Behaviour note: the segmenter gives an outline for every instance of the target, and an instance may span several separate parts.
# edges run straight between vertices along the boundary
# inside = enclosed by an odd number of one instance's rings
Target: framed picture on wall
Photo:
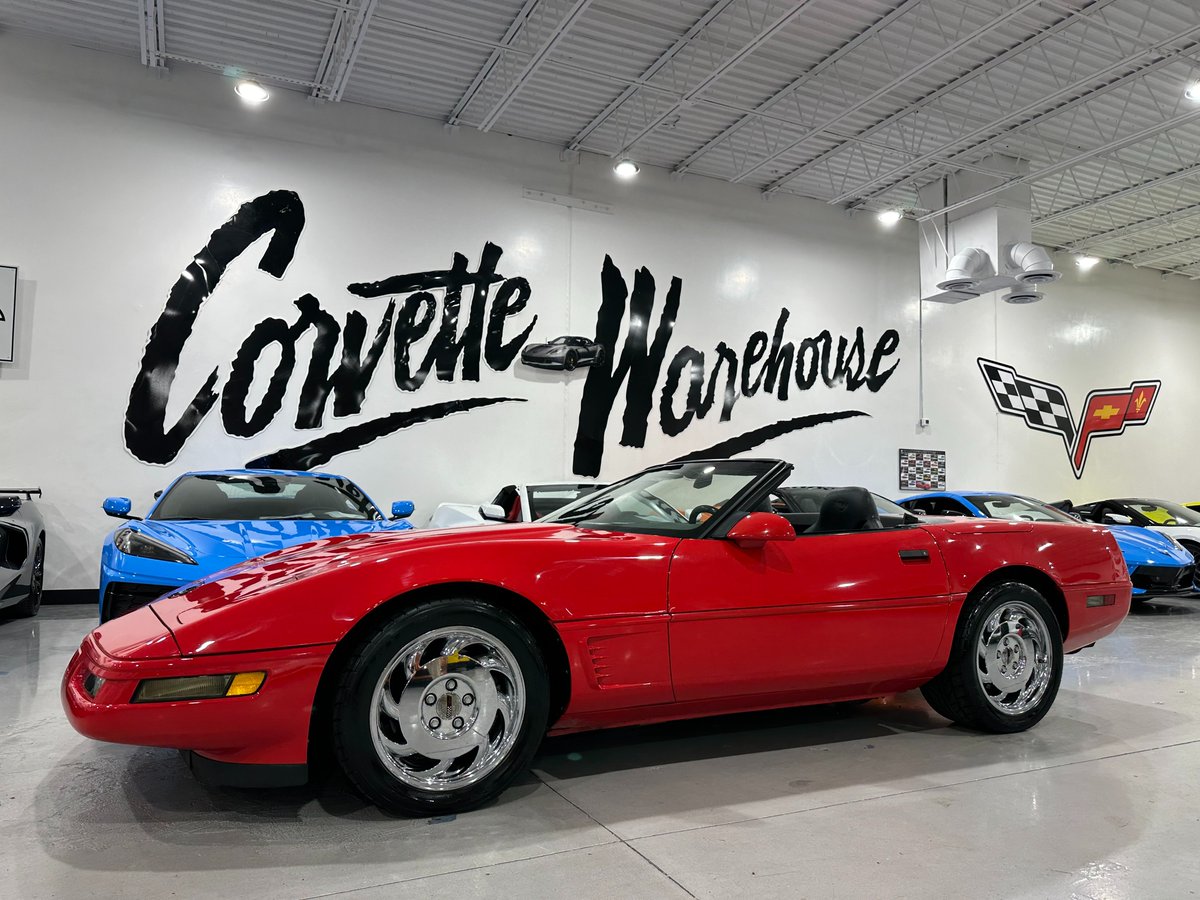
[[[14,361],[17,267],[0,266],[0,362],[10,362]]]
[[[899,453],[899,489],[904,490],[915,491],[946,490],[947,459],[945,451],[910,449],[900,448]]]

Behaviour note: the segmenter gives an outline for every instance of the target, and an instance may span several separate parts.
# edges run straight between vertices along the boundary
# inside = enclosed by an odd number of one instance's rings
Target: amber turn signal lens
[[[266,678],[266,672],[249,672],[235,675],[225,695],[230,697],[251,695],[257,692]]]

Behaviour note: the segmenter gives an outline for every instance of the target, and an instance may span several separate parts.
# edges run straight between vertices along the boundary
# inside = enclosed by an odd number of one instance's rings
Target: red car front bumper
[[[333,647],[325,645],[247,653],[180,656],[169,631],[148,606],[101,626],[87,636],[69,664],[62,683],[62,703],[73,728],[87,737],[108,742],[183,749],[220,763],[274,766],[303,766],[307,763],[310,717],[320,675]],[[268,673],[260,689],[254,695],[201,700],[133,703],[132,699],[139,682],[146,679],[198,675],[214,675],[261,671]]]

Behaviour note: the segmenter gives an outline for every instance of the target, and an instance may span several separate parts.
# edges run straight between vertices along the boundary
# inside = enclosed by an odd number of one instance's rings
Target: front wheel
[[[495,797],[527,768],[546,730],[549,707],[548,677],[540,652],[526,629],[505,611],[474,599],[445,599],[413,606],[385,625],[355,653],[342,674],[335,703],[334,736],[338,757],[348,776],[366,797],[387,812],[417,816],[465,812]]]
[[[568,351],[565,357],[564,364],[565,371],[572,371],[578,366],[578,355],[573,351]]]
[[[1060,683],[1063,663],[1062,639],[1055,614],[1043,596],[1036,589],[1021,583],[1001,583],[988,589],[965,609],[948,664],[941,674],[922,687],[923,695],[936,712],[960,724],[991,732],[1008,733],[1026,730],[1041,720],[1054,702]]]

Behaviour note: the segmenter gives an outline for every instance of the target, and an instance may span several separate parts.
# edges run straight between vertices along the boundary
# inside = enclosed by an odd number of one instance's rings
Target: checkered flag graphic
[[[1076,424],[1063,391],[1057,386],[1021,376],[1011,367],[1001,363],[980,358],[978,362],[998,409],[1004,413],[1022,417],[1031,428],[1057,434],[1062,437],[1069,453],[1073,447],[1076,435]]]

